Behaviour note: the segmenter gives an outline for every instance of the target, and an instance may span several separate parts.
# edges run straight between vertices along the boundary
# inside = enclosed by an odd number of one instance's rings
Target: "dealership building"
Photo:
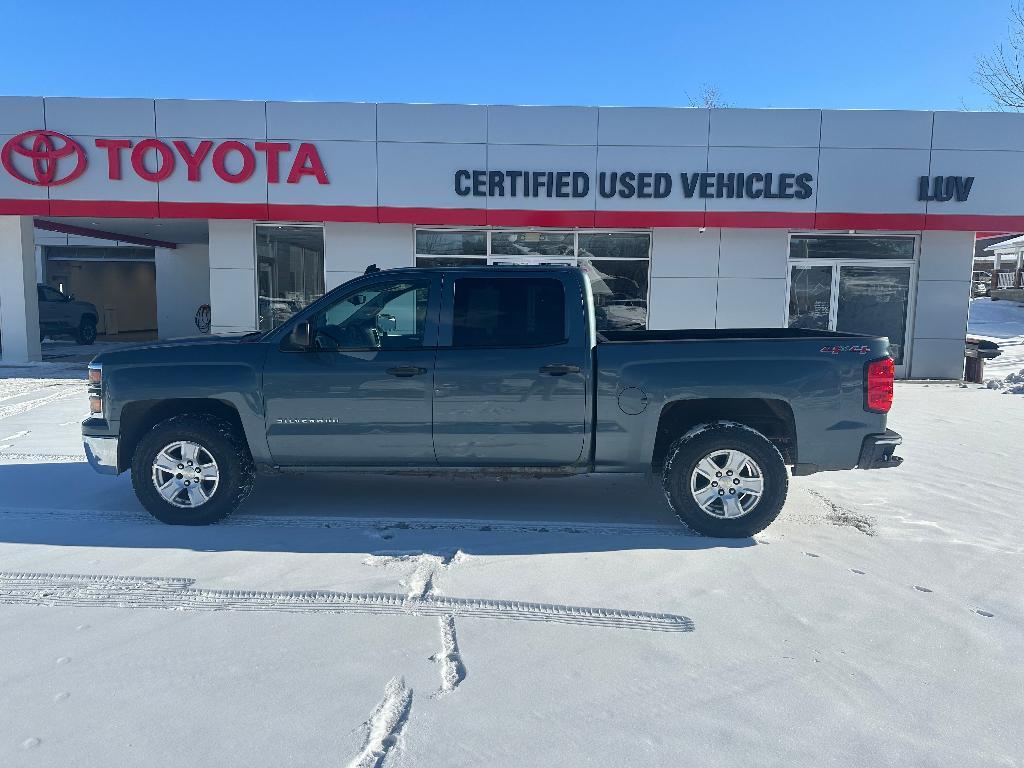
[[[96,304],[98,332],[111,341],[270,329],[316,298],[375,264],[380,268],[464,264],[576,264],[592,278],[599,325],[606,328],[726,328],[795,326],[888,335],[900,376],[957,379],[962,373],[975,233],[1024,231],[1024,116],[1003,113],[452,105],[2,97],[0,109],[0,333],[4,361],[40,359],[39,316],[52,316],[67,295]]]

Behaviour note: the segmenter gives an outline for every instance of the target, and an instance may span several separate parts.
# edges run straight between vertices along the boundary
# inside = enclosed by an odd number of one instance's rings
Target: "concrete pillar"
[[[209,328],[201,329],[195,320],[201,306],[210,304],[210,292],[211,272],[207,244],[180,245],[175,249],[155,248],[155,259],[158,337],[163,339],[193,336],[210,332]]]
[[[254,226],[252,221],[220,220],[209,220],[209,285],[212,316],[212,334],[255,331],[257,326]]]
[[[963,232],[925,231],[922,236],[920,258],[917,275],[917,285],[909,377],[916,378],[961,379],[964,369],[964,352],[970,293],[969,287],[973,263],[975,233]]]
[[[2,358],[4,362],[20,362],[37,361],[41,359],[39,331],[38,300],[36,285],[36,265],[32,219],[28,217],[0,216],[0,343],[2,347]]]

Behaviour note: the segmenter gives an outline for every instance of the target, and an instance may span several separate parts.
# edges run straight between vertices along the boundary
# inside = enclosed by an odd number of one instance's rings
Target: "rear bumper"
[[[891,468],[900,466],[904,460],[900,457],[893,454],[902,441],[902,437],[894,431],[888,429],[882,434],[875,434],[867,435],[863,440],[857,466],[861,469],[868,469]]]
[[[118,437],[83,436],[83,440],[86,455],[89,463],[97,473],[116,475],[118,471],[117,461],[118,455]]]

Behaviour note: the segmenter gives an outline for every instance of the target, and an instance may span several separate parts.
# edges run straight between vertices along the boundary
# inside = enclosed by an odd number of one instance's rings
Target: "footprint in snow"
[[[914,589],[920,592],[927,593],[931,593],[934,591],[926,587],[918,585],[914,585]]]
[[[979,608],[976,608],[972,611],[979,615],[988,618],[994,617],[994,614]]]
[[[71,661],[70,657],[61,657],[56,660],[57,665],[61,665],[66,664],[70,662]]]
[[[32,737],[23,741],[21,745],[22,749],[31,749],[37,747],[41,742],[40,738]]]

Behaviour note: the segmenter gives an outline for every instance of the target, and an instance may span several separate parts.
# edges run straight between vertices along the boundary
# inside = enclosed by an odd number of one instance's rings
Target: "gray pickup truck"
[[[744,537],[764,529],[781,511],[788,489],[788,464],[796,475],[826,470],[895,467],[900,436],[885,427],[895,375],[886,338],[791,329],[596,332],[593,294],[587,276],[576,268],[515,266],[399,269],[368,274],[336,288],[273,331],[239,336],[176,340],[102,353],[89,367],[91,416],[82,424],[87,455],[95,470],[115,474],[130,468],[138,500],[158,519],[173,524],[206,524],[225,517],[248,497],[258,471],[458,472],[539,475],[591,473],[651,473],[661,483],[667,502],[686,525],[709,536]]]

